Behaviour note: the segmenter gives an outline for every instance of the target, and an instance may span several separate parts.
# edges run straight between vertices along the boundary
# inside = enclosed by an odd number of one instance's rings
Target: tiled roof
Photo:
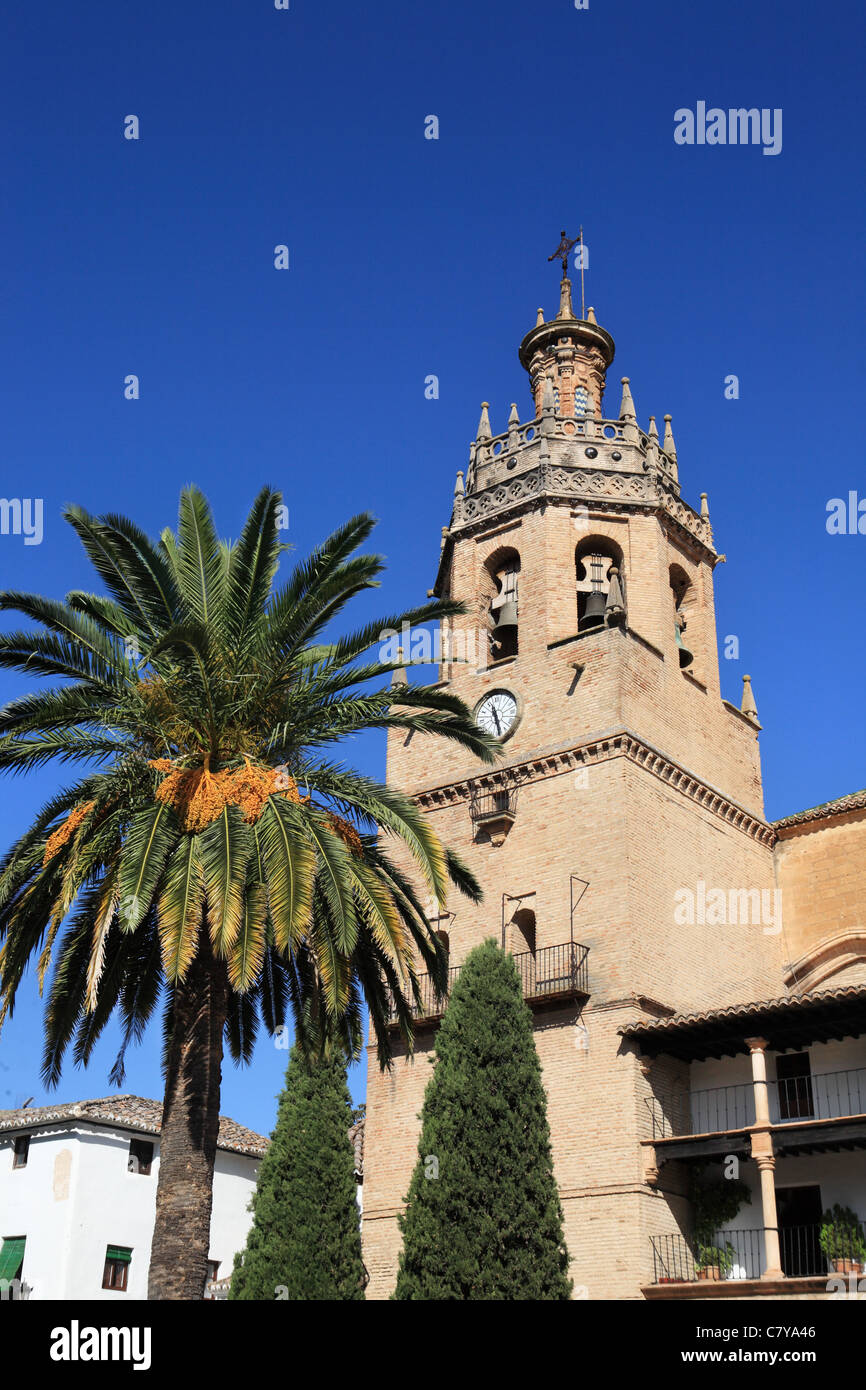
[[[140,1132],[158,1134],[161,1128],[162,1112],[161,1102],[132,1095],[118,1095],[104,1098],[74,1102],[52,1106],[30,1107],[14,1110],[0,1110],[0,1131],[27,1128],[73,1120],[83,1120],[90,1123],[110,1125],[117,1124]],[[261,1158],[267,1148],[268,1139],[221,1115],[218,1142],[218,1148]]]
[[[806,1009],[842,999],[862,999],[866,1007],[866,987],[861,984],[842,984],[833,990],[813,990],[805,994],[785,994],[773,999],[756,999],[745,1004],[731,1004],[723,1009],[706,1009],[701,1013],[675,1013],[665,1019],[638,1019],[618,1030],[625,1036],[633,1034],[663,1033],[672,1029],[688,1029],[696,1024],[723,1022],[728,1019],[746,1020],[753,1016],[779,1009]]]
[[[162,1103],[151,1099],[130,1095],[119,1095],[105,1098],[57,1105],[6,1110],[0,1109],[0,1132],[21,1129],[28,1129],[69,1120],[82,1120],[98,1124],[117,1124],[142,1132],[158,1134],[161,1127]],[[264,1155],[270,1140],[221,1115],[218,1147],[224,1150],[260,1157]],[[363,1176],[365,1120],[361,1118],[347,1132],[353,1148],[355,1173]]]
[[[866,809],[866,789],[864,789],[802,811],[776,821],[772,822],[775,829],[783,829],[787,827],[806,823],[851,811]]]

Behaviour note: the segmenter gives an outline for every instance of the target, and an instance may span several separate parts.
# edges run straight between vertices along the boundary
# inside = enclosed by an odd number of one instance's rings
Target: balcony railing
[[[684,1091],[646,1098],[651,1113],[654,1139],[732,1131],[747,1128],[755,1123],[754,1089],[751,1082],[691,1092]],[[866,1067],[843,1071],[784,1079],[767,1083],[771,1123],[785,1124],[800,1120],[824,1120],[866,1114]]]
[[[694,1282],[698,1280],[733,1281],[760,1278],[766,1266],[764,1229],[718,1231],[701,1241],[681,1233],[651,1237],[654,1283]],[[836,1272],[844,1274],[862,1272],[864,1248],[862,1220],[859,1232],[834,1229],[827,1253],[821,1248],[821,1225],[780,1227],[778,1232],[782,1271],[785,1278],[826,1277]]]
[[[652,1116],[653,1139],[658,1139],[729,1131],[747,1127],[755,1122],[754,1092],[752,1084],[739,1084],[693,1092],[683,1091],[645,1098]]]
[[[774,1083],[776,1106],[774,1111],[771,1093],[771,1117],[774,1122],[783,1123],[799,1119],[824,1119],[866,1114],[866,1067],[850,1070],[782,1079]]]
[[[534,951],[516,953],[513,958],[520,980],[523,997],[529,1002],[539,1003],[550,999],[575,997],[589,995],[587,958],[589,948],[577,942],[568,942]],[[449,968],[446,995],[444,999],[436,994],[431,976],[426,974],[418,977],[420,1001],[412,1004],[412,1016],[415,1021],[434,1020],[443,1014],[461,966]],[[392,1004],[389,1021],[393,1026],[397,1021],[396,1011]]]
[[[483,792],[473,791],[470,803],[470,813],[472,821],[476,824],[503,817],[516,818],[518,791],[516,785]]]
[[[687,1237],[681,1233],[651,1237],[653,1256],[653,1283],[690,1282],[700,1279],[746,1279],[759,1278],[764,1267],[764,1232],[758,1228],[728,1232],[717,1232],[700,1244],[694,1236]]]

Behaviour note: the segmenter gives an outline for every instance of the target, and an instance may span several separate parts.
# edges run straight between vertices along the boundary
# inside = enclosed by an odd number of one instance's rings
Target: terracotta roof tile
[[[141,1132],[158,1134],[161,1128],[162,1104],[156,1100],[130,1095],[117,1095],[104,1098],[13,1110],[0,1110],[0,1131],[27,1128],[70,1120],[82,1120],[97,1124],[116,1124]],[[228,1117],[221,1116],[218,1143],[219,1149],[260,1157],[264,1154],[269,1141],[264,1137],[244,1127]]]
[[[834,1000],[861,999],[866,1003],[866,986],[858,984],[798,994],[793,993],[761,1001],[749,1001],[721,1008],[688,1014],[680,1014],[648,1021],[636,1020],[617,1030],[622,1035],[644,1035],[720,1021],[743,1019],[779,1008],[795,1010]]]
[[[792,826],[802,824],[851,811],[866,809],[866,789],[864,789],[802,811],[771,823],[776,830]]]

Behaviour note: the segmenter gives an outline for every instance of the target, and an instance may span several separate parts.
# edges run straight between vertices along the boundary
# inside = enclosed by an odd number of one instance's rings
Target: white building
[[[0,1281],[0,1295],[23,1291],[32,1299],[122,1300],[146,1298],[158,1176],[161,1103],[134,1096],[115,1096],[63,1105],[0,1112]],[[231,1273],[235,1253],[244,1247],[251,1220],[248,1208],[267,1139],[221,1116],[214,1179],[209,1278],[222,1281]]]

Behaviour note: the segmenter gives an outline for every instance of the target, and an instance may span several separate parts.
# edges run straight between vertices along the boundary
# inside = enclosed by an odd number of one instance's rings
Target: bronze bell
[[[508,600],[499,607],[496,613],[492,634],[494,640],[499,644],[517,629],[517,603],[512,600]]]
[[[675,618],[675,636],[678,653],[680,669],[684,669],[691,665],[693,659],[693,654],[685,645],[682,640],[682,632],[685,628],[686,624],[684,619],[678,613]]]
[[[578,624],[578,631],[582,632],[604,626],[606,601],[606,595],[601,591],[592,590],[588,595],[584,613]]]

